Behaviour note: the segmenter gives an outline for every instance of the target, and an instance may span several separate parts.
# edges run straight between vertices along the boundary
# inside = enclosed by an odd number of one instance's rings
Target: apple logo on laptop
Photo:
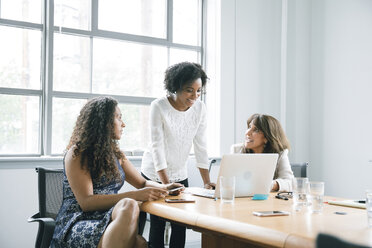
[[[243,177],[245,180],[249,180],[250,179],[252,175],[251,176],[251,172],[245,172],[243,176]]]

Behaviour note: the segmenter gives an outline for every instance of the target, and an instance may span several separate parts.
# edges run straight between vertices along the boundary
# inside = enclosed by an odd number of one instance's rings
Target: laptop
[[[257,194],[269,194],[278,158],[278,154],[261,153],[259,154],[233,154],[223,155],[221,162],[215,190],[211,190],[197,187],[190,187],[184,190],[186,192],[200,196],[211,198],[220,198],[219,188],[220,188],[219,178],[222,176],[235,176],[235,197],[248,197]]]

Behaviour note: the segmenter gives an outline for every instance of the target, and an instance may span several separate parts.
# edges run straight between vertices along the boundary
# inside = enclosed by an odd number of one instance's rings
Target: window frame
[[[204,68],[205,60],[205,31],[206,27],[205,6],[205,0],[199,0],[199,12],[201,23],[198,32],[200,36],[200,46],[181,44],[173,42],[173,0],[167,0],[167,5],[166,16],[167,14],[166,39],[160,38],[123,33],[98,29],[98,0],[91,0],[91,30],[83,30],[64,27],[54,26],[54,5],[56,1],[52,0],[42,0],[43,9],[42,14],[42,24],[6,19],[0,18],[0,26],[4,26],[41,31],[41,72],[40,79],[41,83],[40,90],[16,88],[0,87],[1,94],[8,95],[26,95],[39,96],[39,119],[39,142],[38,153],[32,154],[0,154],[0,158],[13,157],[19,157],[22,161],[22,157],[41,157],[50,156],[54,157],[61,156],[61,154],[52,154],[52,122],[53,98],[84,99],[105,95],[114,97],[121,104],[127,104],[148,105],[157,98],[153,97],[122,95],[116,95],[92,93],[82,93],[58,91],[53,91],[53,57],[54,35],[56,33],[72,35],[76,35],[80,37],[89,37],[91,44],[94,38],[104,38],[112,40],[133,42],[137,44],[160,46],[164,47],[168,49],[168,64],[169,62],[169,52],[171,48],[184,49],[197,52],[198,56],[198,61]]]

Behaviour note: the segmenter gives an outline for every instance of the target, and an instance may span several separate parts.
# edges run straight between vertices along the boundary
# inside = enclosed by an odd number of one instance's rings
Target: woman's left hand
[[[205,189],[215,189],[216,185],[215,183],[209,182],[210,183],[206,183],[204,186]]]

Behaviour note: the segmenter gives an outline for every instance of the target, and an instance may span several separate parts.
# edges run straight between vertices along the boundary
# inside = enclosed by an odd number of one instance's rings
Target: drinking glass
[[[372,227],[372,189],[370,190],[366,190],[366,207],[367,213],[368,225],[371,229]]]
[[[300,177],[301,178],[293,178],[292,184],[293,190],[293,207],[296,211],[300,211],[303,207],[307,206],[307,202],[308,184],[308,178],[304,178]]]
[[[220,178],[220,194],[221,202],[224,203],[232,203],[234,202],[235,194],[235,177],[233,176],[230,177],[222,176]]]
[[[320,213],[323,211],[323,207],[324,187],[324,182],[309,182],[308,207],[309,205],[310,212],[315,213]]]

